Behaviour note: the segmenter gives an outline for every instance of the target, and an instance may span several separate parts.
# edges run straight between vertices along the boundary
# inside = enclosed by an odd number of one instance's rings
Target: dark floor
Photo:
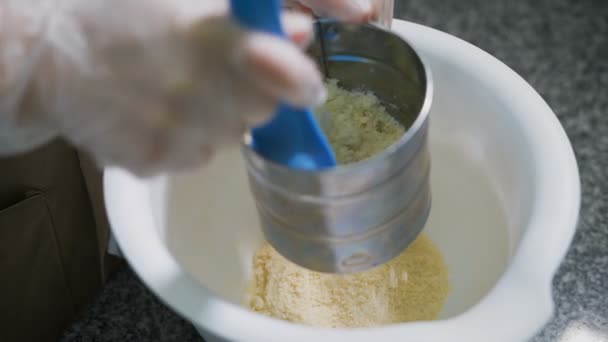
[[[608,341],[608,0],[602,0],[496,0],[396,0],[396,17],[424,24],[447,32],[471,42],[497,57],[519,73],[536,88],[556,112],[572,142],[578,159],[582,178],[583,198],[580,226],[570,251],[554,281],[554,297],[557,304],[556,316],[533,341],[537,342],[552,341]],[[129,269],[125,268],[112,279],[98,299],[66,333],[64,341],[202,341],[192,327],[169,310],[147,291]]]

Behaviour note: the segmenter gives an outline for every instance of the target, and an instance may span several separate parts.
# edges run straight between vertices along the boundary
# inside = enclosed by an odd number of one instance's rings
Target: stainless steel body
[[[383,263],[398,255],[417,237],[427,220],[431,204],[429,180],[430,160],[427,145],[428,116],[432,95],[432,84],[429,72],[416,52],[401,38],[385,30],[369,25],[357,27],[323,19],[322,24],[325,37],[326,66],[329,77],[338,79],[341,86],[346,88],[371,90],[385,105],[389,113],[408,128],[401,139],[383,152],[367,160],[319,172],[293,170],[266,160],[249,148],[246,140],[243,148],[251,189],[254,196],[265,237],[281,254],[293,262],[307,268],[321,272],[346,273],[361,271]],[[318,38],[309,53],[318,60],[321,56]]]

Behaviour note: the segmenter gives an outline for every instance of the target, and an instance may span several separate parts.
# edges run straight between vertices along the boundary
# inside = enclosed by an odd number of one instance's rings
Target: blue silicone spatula
[[[280,104],[274,117],[268,122],[252,129],[252,148],[264,157],[275,162],[295,169],[310,170],[319,170],[336,166],[336,158],[327,139],[318,124],[314,115],[310,109],[302,108],[295,108],[286,104]],[[281,27],[280,18],[281,0],[230,0],[232,15],[238,23],[248,29],[274,34],[278,36],[285,37]]]

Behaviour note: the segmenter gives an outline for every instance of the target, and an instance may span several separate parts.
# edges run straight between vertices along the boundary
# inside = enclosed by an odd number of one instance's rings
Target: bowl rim
[[[484,298],[466,311],[452,318],[429,322],[415,322],[372,328],[346,329],[333,329],[310,327],[291,323],[258,314],[216,296],[187,273],[171,255],[158,234],[149,234],[147,227],[154,226],[148,180],[137,178],[121,168],[109,167],[104,172],[104,188],[106,208],[112,231],[123,254],[139,277],[163,302],[196,326],[223,338],[241,341],[246,337],[261,341],[283,341],[288,337],[291,341],[330,340],[368,341],[372,339],[384,340],[404,335],[417,337],[426,341],[471,340],[514,341],[531,336],[547,321],[553,310],[551,291],[552,278],[566,253],[576,229],[580,206],[580,184],[578,168],[572,147],[555,114],[538,93],[516,73],[498,60],[480,49],[458,38],[431,28],[400,20],[393,20],[393,31],[402,36],[423,55],[430,51],[439,55],[448,55],[455,61],[474,66],[478,72],[492,75],[494,90],[516,94],[519,100],[513,106],[536,114],[525,116],[526,124],[524,132],[531,140],[530,152],[535,162],[535,196],[527,229],[505,272]],[[538,254],[539,246],[545,246],[542,253]],[[143,203],[141,207],[134,207],[132,203]],[[517,325],[510,324],[517,316]]]

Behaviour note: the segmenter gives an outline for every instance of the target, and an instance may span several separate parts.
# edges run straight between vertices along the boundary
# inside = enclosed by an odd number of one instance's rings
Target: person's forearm
[[[55,134],[45,120],[39,102],[36,90],[32,83],[44,49],[44,33],[52,13],[58,6],[60,0],[5,0],[0,2],[0,156],[8,155],[23,152],[35,147],[51,139]]]
[[[105,66],[94,59],[104,48],[120,39],[138,42],[167,31],[177,17],[173,2],[162,0],[0,0],[0,156],[22,152],[46,142],[66,127],[57,127],[57,117],[73,116],[75,121],[83,113],[72,113],[70,94],[66,93],[66,75],[88,74],[100,72]],[[200,13],[191,6],[183,9],[191,8],[193,12]],[[213,9],[218,6],[205,6]]]

